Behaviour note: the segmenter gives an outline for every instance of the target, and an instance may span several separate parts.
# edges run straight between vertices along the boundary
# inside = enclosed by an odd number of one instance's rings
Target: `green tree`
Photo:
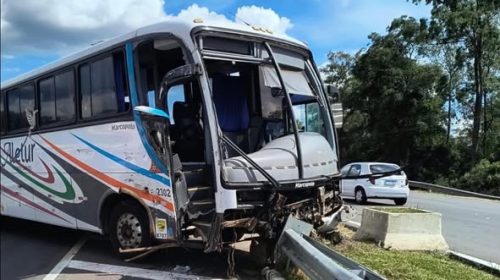
[[[345,52],[340,51],[336,52],[329,52],[328,57],[328,64],[320,70],[326,75],[325,82],[329,84],[334,84],[338,88],[340,92],[344,92],[351,78],[351,72],[355,62],[355,57]]]
[[[359,106],[369,115],[368,127],[371,131],[372,144],[379,143],[379,154],[387,161],[398,162],[405,165],[409,163],[410,153],[420,146],[433,146],[441,130],[442,118],[441,108],[443,100],[436,94],[437,80],[441,75],[440,69],[432,65],[422,65],[409,57],[410,51],[407,47],[406,41],[390,33],[386,36],[371,34],[372,45],[366,53],[361,56],[353,72],[355,76],[359,81],[359,86],[356,92],[365,100],[357,100],[353,106]]]
[[[423,2],[432,5],[431,21],[428,29],[436,44],[448,45],[453,44],[463,46],[465,53],[466,63],[468,67],[472,86],[468,92],[471,90],[473,95],[472,102],[472,116],[471,143],[470,150],[473,162],[477,160],[479,153],[481,126],[483,133],[483,152],[489,148],[484,147],[487,143],[488,134],[492,131],[490,125],[494,120],[488,120],[488,103],[495,98],[488,96],[497,94],[499,88],[492,88],[496,83],[490,83],[491,75],[498,77],[498,60],[500,41],[500,0],[411,0],[415,3]]]
[[[439,65],[445,74],[441,80],[441,88],[446,100],[446,110],[447,114],[446,127],[446,143],[450,142],[452,124],[456,115],[454,105],[457,106],[456,99],[457,92],[462,84],[465,76],[465,69],[463,51],[460,45],[454,44],[447,44],[445,45],[435,46],[428,48],[428,56],[434,64]]]
[[[334,81],[345,81],[341,84],[344,89],[342,100],[345,108],[349,108],[340,137],[343,161],[364,160],[378,160],[396,162],[405,165],[409,163],[416,151],[431,147],[443,141],[444,132],[443,127],[444,116],[442,108],[444,100],[439,93],[439,82],[443,74],[437,65],[419,63],[416,58],[424,52],[418,45],[424,40],[427,28],[426,23],[412,18],[403,17],[393,21],[388,34],[384,36],[377,34],[370,35],[371,45],[365,52],[357,55],[349,73],[343,75],[346,79],[338,78],[339,74],[333,75]],[[339,65],[330,65],[325,69],[334,69],[333,73],[346,73],[338,70]],[[330,59],[331,64],[339,64],[343,67],[348,63],[338,63],[338,59]]]

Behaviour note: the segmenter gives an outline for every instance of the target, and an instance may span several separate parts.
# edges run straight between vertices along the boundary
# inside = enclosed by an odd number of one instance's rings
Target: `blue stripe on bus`
[[[139,106],[138,94],[136,86],[134,69],[133,54],[133,44],[130,42],[125,44],[127,70],[129,86],[132,104],[132,108]],[[163,173],[167,175],[169,174],[168,170],[158,157],[151,146],[146,138],[147,133],[143,127],[139,112],[133,110],[134,119],[138,130],[139,135],[144,146],[149,156],[153,162],[156,167],[160,169]]]
[[[75,137],[102,155],[127,168],[135,172],[150,178],[161,182],[169,186],[170,186],[170,181],[169,179],[159,175],[141,167],[124,160],[100,148],[85,140],[74,134],[71,134]]]

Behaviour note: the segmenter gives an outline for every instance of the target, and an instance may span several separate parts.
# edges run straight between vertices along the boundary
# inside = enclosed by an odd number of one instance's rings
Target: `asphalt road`
[[[22,278],[37,279],[43,279],[38,276],[47,274],[67,252],[79,238],[81,234],[74,231],[54,227],[42,226],[37,223],[29,223],[19,220],[1,217],[0,246],[0,265],[1,279],[18,279]]]
[[[172,248],[160,251],[142,259],[131,263],[125,262],[112,252],[110,242],[101,236],[12,218],[0,217],[1,226],[0,233],[0,266],[0,279],[4,280],[18,279],[41,280],[73,280],[96,279],[104,280],[153,279],[227,279],[227,254],[220,253],[206,254],[200,250]],[[259,270],[245,250],[245,242],[241,242],[235,253],[236,271],[239,279],[260,279]],[[77,244],[83,244],[80,249]]]
[[[500,201],[466,197],[454,196],[436,193],[432,193],[420,191],[411,191],[409,199],[405,206],[413,207],[432,211],[442,213],[442,232],[451,250],[457,251],[463,253],[482,259],[500,264]],[[357,205],[352,201],[346,201],[357,209],[359,214],[353,221],[361,222],[361,218],[362,208],[367,206],[390,205],[394,205],[393,200],[374,199],[368,201],[367,205]]]
[[[139,261],[128,264],[112,253],[109,242],[100,236],[22,220],[0,217],[0,244],[0,279],[61,280],[100,279],[104,280],[113,279],[195,279],[199,276],[218,279],[226,278],[227,254],[205,254],[200,250],[170,249],[158,252]],[[461,197],[430,193],[412,191],[407,206],[415,207],[442,213],[443,233],[452,250],[495,262],[500,264],[500,202],[482,199]],[[258,267],[252,261],[245,251],[244,246],[240,246],[241,250],[237,250],[235,254],[237,275],[242,279],[259,279]],[[368,205],[395,205],[391,200],[370,200]],[[353,205],[361,215],[364,206]],[[80,249],[77,244],[84,244]],[[359,215],[355,220],[360,221]]]

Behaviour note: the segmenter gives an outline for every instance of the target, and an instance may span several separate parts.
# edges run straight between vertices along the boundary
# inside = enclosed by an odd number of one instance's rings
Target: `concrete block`
[[[446,251],[448,246],[442,234],[441,225],[441,214],[422,210],[411,209],[411,211],[401,210],[406,208],[363,208],[361,225],[354,237],[357,240],[372,240],[378,243],[383,247],[398,250],[429,250]]]

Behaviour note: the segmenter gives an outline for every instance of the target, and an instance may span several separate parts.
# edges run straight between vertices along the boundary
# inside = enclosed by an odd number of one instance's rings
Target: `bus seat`
[[[203,131],[198,118],[198,110],[196,105],[178,101],[173,103],[173,116],[175,123],[176,131],[174,148],[174,152],[178,153],[181,160],[190,162],[197,161],[203,161],[204,157],[204,150]]]

